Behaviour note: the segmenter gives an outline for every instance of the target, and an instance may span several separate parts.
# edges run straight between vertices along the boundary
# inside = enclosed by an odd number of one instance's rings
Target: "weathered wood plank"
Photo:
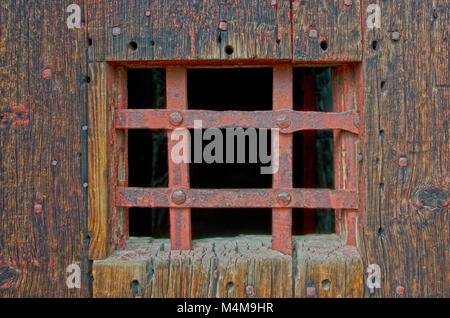
[[[89,192],[88,203],[89,217],[88,226],[91,239],[89,250],[89,259],[96,259],[106,258],[111,250],[109,239],[111,230],[108,223],[109,207],[109,190],[108,139],[109,132],[108,123],[108,112],[107,71],[108,65],[105,63],[89,63],[89,71],[91,82],[89,86],[88,103],[89,122],[88,126],[89,130],[89,137],[88,141],[89,147]]]
[[[296,250],[296,259],[294,260],[295,272],[295,297],[318,297],[322,298],[331,297],[363,297],[363,284],[364,270],[361,257],[356,247],[347,246],[335,235],[308,235],[295,240]]]
[[[86,135],[82,128],[86,119],[87,85],[83,77],[87,74],[85,28],[68,30],[66,23],[66,7],[74,1],[6,1],[0,1],[0,163],[0,262],[1,280],[9,276],[7,285],[0,284],[0,297],[86,297],[90,295],[89,267],[87,256],[88,239],[87,230],[87,189],[83,188],[83,183],[87,181],[85,167],[87,162]],[[66,267],[73,263],[81,266],[81,289],[69,289],[66,285]],[[76,2],[84,8],[84,0]]]
[[[441,35],[434,34],[448,28],[445,16],[449,9],[450,3],[444,0],[431,2],[413,1],[378,2],[382,12],[382,24],[380,29],[365,29],[364,35],[365,51],[364,69],[365,79],[365,125],[366,199],[365,220],[360,242],[365,265],[380,264],[382,288],[376,290],[376,297],[449,297],[449,278],[448,188],[449,182],[448,87],[437,87],[446,81],[444,72],[437,65],[446,66],[440,48],[435,48],[432,39]],[[393,39],[393,31],[400,33],[397,41]]]
[[[158,0],[152,1],[124,0],[101,2],[88,0],[89,6],[89,15],[88,28],[92,43],[89,54],[91,61],[154,60],[202,60],[258,58],[265,59],[289,59],[291,55],[291,42],[290,1],[283,0],[272,6],[271,1],[259,0],[225,1],[206,1]],[[226,47],[232,47],[233,53],[227,54]],[[223,23],[219,30],[220,21],[226,21],[226,28]]]
[[[298,61],[331,62],[344,61],[362,61],[361,33],[361,12],[360,1],[350,1],[351,5],[347,5],[341,0],[328,0],[306,1],[292,0],[293,14],[293,38],[294,42],[293,53],[293,60]]]

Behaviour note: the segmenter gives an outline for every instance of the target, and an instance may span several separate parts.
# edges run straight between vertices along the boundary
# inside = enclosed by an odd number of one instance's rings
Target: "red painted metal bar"
[[[167,109],[171,111],[180,111],[187,108],[187,76],[185,67],[168,67],[166,71],[167,101]],[[191,214],[189,208],[179,208],[172,207],[170,210],[170,228],[171,246],[172,250],[189,250],[192,248],[191,239]],[[168,132],[168,159],[169,187],[178,187],[189,188],[189,170],[188,163],[182,163],[178,164],[171,160],[171,150],[176,142],[171,140],[172,132],[170,129]]]
[[[317,168],[316,163],[317,158],[316,139],[316,131],[309,130],[303,132],[303,188],[316,188],[316,182]],[[316,93],[315,76],[311,75],[305,75],[303,78],[303,110],[309,112],[316,111]],[[308,209],[303,211],[303,230],[302,234],[309,234],[316,233],[317,209]]]
[[[285,116],[289,122],[289,126],[279,130],[284,133],[290,133],[302,130],[312,130],[335,129],[347,131],[357,134],[359,129],[355,126],[357,115],[351,112],[342,113],[320,112],[304,112],[287,109],[272,111],[221,111],[187,110],[176,111],[169,109],[131,109],[126,110],[117,110],[115,120],[117,129],[172,129],[181,126],[187,128],[194,128],[194,120],[202,120],[203,127],[216,128],[232,127],[275,128],[279,128],[280,123],[276,120],[281,116]],[[287,108],[289,105],[280,104],[279,108]]]
[[[116,205],[124,207],[166,207],[182,209],[183,208],[261,208],[274,207],[280,210],[289,210],[292,208],[335,208],[358,209],[358,195],[356,191],[346,190],[316,189],[295,189],[291,188],[269,189],[222,189],[224,190],[208,189],[168,188],[117,188],[115,197],[116,201]]]
[[[272,249],[276,250],[284,254],[292,255],[292,210],[289,206],[288,208],[272,208]],[[273,110],[288,109],[293,109],[293,70],[291,65],[281,65],[273,67]],[[279,151],[279,169],[273,176],[273,189],[288,188],[292,188],[293,183],[292,168],[293,140],[292,134],[280,134],[278,149],[275,149],[277,145],[272,146],[272,151]],[[280,123],[289,123],[289,119],[280,115],[276,120]],[[285,202],[290,201],[285,198]]]

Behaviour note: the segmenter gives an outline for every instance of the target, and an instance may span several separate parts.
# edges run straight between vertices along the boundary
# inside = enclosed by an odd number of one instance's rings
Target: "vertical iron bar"
[[[190,250],[192,246],[191,243],[191,211],[187,208],[170,208],[170,230],[171,246],[172,250]],[[166,70],[167,94],[167,109],[172,110],[180,110],[187,109],[187,71],[185,67],[168,67]],[[188,163],[182,163],[178,164],[173,162],[171,158],[171,150],[177,141],[171,141],[172,131],[168,130],[168,160],[169,188],[189,188],[189,168]]]
[[[276,250],[284,254],[292,255],[292,208],[272,208],[272,249]],[[278,65],[273,68],[273,110],[288,109],[293,109],[293,74],[291,65]],[[273,188],[292,188],[292,174],[293,134],[279,134],[279,170],[273,176]],[[281,118],[280,122],[284,121]]]

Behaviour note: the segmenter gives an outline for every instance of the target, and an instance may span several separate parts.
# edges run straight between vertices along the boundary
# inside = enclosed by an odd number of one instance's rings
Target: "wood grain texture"
[[[345,241],[341,240],[335,235],[307,235],[302,237],[295,239],[296,252],[294,261],[296,265],[295,280],[295,297],[318,297],[322,298],[363,297],[363,283],[364,269],[361,257],[356,247],[345,245]]]
[[[229,239],[221,238],[196,240],[193,251],[171,251],[170,240],[155,240],[131,238],[126,248],[115,252],[105,260],[95,261],[93,266],[94,280],[94,297],[135,297],[130,292],[130,285],[133,280],[140,280],[141,296],[156,298],[167,297],[200,298],[223,297],[227,298],[244,297],[252,298],[277,297],[291,297],[293,288],[292,271],[292,258],[270,249],[270,236],[245,236],[237,238]]]
[[[449,297],[449,241],[448,188],[450,180],[449,171],[449,87],[441,85],[446,82],[441,66],[448,65],[448,60],[443,62],[441,51],[448,49],[444,42],[437,44],[431,40],[443,36],[437,33],[447,29],[450,2],[444,1],[377,1],[382,11],[382,27],[378,29],[364,31],[365,120],[366,204],[364,225],[360,237],[364,263],[381,265],[382,288],[376,290],[375,297]],[[392,31],[400,31],[400,40],[392,40]],[[396,293],[397,287],[404,287],[403,296]],[[375,51],[372,46],[373,41],[377,41],[378,45]],[[406,159],[406,164],[400,165],[400,158]]]
[[[87,134],[81,127],[86,124],[87,84],[85,80],[87,72],[86,28],[68,30],[66,7],[75,1],[39,1],[5,0],[0,2],[0,171],[0,282],[0,297],[86,297],[90,295],[87,218],[87,189],[83,188],[83,183],[87,182]],[[81,266],[81,289],[68,289],[66,285],[66,267],[74,262]],[[83,9],[84,0],[76,1]]]
[[[362,61],[361,34],[361,10],[360,1],[353,1],[351,6],[345,5],[343,0],[326,0],[308,1],[292,0],[293,16],[293,59],[297,61],[331,62],[342,61]],[[320,43],[325,40],[327,44],[327,49],[323,50]],[[311,31],[316,31],[315,36],[310,36]]]
[[[260,58],[265,59],[289,59],[291,55],[291,44],[290,1],[286,0],[278,1],[277,6],[272,6],[270,1],[263,0],[219,1],[212,0],[204,1],[161,0],[149,1],[130,0],[102,1],[88,0],[88,30],[93,43],[89,50],[90,61],[115,60],[203,60]],[[227,21],[227,29],[223,31],[219,30],[219,23],[223,20]],[[232,46],[234,51],[230,56],[225,51],[226,46]],[[137,46],[136,51],[129,45],[134,41]],[[113,27],[118,32],[120,27],[120,34],[113,36]]]
[[[111,253],[110,234],[111,230],[108,222],[110,205],[109,198],[109,156],[108,147],[109,125],[108,85],[107,80],[107,71],[108,65],[105,63],[89,63],[89,71],[91,82],[89,86],[88,103],[88,122],[89,132],[88,143],[89,147],[88,164],[89,183],[88,207],[89,215],[88,226],[91,239],[89,250],[89,259],[95,259],[105,258]]]

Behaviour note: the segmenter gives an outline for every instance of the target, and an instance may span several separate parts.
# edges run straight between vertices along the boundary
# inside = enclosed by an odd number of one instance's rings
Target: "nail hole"
[[[153,40],[150,41],[151,46],[154,46],[155,45],[155,41]]]
[[[138,280],[133,280],[132,282],[131,280],[130,286],[131,292],[133,296],[134,297],[138,296],[142,296],[142,289]]]
[[[330,289],[331,285],[331,283],[329,279],[326,279],[322,281],[322,286],[323,290],[328,291]]]
[[[134,51],[137,49],[137,43],[135,41],[131,41],[129,44],[130,49]]]
[[[384,183],[380,183],[379,188],[380,186],[380,191],[383,192],[384,190]]]
[[[232,55],[234,51],[234,49],[231,45],[227,45],[225,48],[225,53],[228,55]]]
[[[378,230],[378,235],[381,236],[384,234],[384,230],[381,226]]]
[[[92,46],[93,41],[92,38],[88,38],[88,45],[91,46]]]
[[[382,137],[386,134],[385,133],[384,130],[379,130],[379,136]]]
[[[220,43],[222,42],[221,32],[220,31],[217,37],[217,42]]]
[[[91,80],[90,76],[84,76],[84,81],[89,84],[91,81]]]
[[[380,86],[380,87],[382,90],[385,86],[385,81],[381,81]]]
[[[323,51],[326,51],[328,48],[328,42],[325,40],[324,40],[320,42],[320,46]]]
[[[280,38],[279,40],[278,38],[276,41],[277,44],[280,44],[281,42]]]
[[[232,291],[234,288],[234,284],[233,282],[229,282],[226,284],[226,288],[228,292]]]
[[[378,41],[374,40],[372,43],[372,48],[373,50],[377,50],[378,46]]]

